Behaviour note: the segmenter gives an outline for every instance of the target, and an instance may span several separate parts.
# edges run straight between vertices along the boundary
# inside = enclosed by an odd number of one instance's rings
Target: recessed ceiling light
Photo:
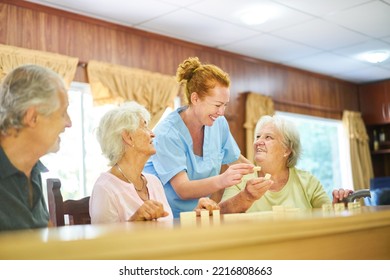
[[[239,16],[242,22],[243,22],[248,25],[257,25],[261,24],[265,22],[275,14],[275,9],[271,7],[258,6],[256,7],[252,7],[241,12]]]
[[[380,63],[386,60],[390,57],[390,51],[388,50],[374,50],[376,51],[371,51],[363,53],[359,55],[358,56],[359,59],[365,61],[372,63]]]

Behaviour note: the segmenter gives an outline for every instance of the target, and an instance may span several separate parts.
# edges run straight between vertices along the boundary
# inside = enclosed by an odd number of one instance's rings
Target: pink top
[[[121,180],[109,172],[104,172],[99,177],[95,183],[90,199],[90,208],[91,224],[102,223],[127,222],[130,218],[144,202],[138,195],[133,185]],[[165,195],[163,187],[159,179],[155,176],[151,174],[143,174],[147,180],[147,184],[150,200],[154,200],[162,203],[165,211],[170,214],[166,217],[158,218],[159,221],[173,220],[172,212]]]

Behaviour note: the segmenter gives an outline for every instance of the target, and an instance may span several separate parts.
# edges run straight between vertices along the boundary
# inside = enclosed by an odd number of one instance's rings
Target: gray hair
[[[64,83],[61,77],[53,71],[47,68],[38,65],[28,64],[16,68],[6,75],[0,87],[0,133],[5,136],[9,129],[13,128],[18,131],[24,126],[23,119],[29,107],[36,106],[38,112],[44,116],[48,116],[59,108],[60,102],[58,95],[58,91],[66,91]]]
[[[291,150],[291,152],[287,160],[287,167],[295,167],[301,155],[301,148],[300,137],[299,132],[294,124],[290,121],[281,117],[277,116],[278,115],[270,116],[266,115],[266,116],[261,117],[257,123],[255,130],[255,138],[258,131],[263,128],[267,124],[273,124],[277,131],[281,133],[282,137],[282,144],[287,148]]]
[[[108,111],[101,119],[97,131],[97,139],[100,145],[103,154],[109,161],[109,166],[114,166],[122,157],[125,151],[125,146],[122,140],[122,132],[134,132],[139,126],[141,120],[144,120],[148,123],[150,119],[150,114],[145,107],[134,101],[130,101],[118,106]]]

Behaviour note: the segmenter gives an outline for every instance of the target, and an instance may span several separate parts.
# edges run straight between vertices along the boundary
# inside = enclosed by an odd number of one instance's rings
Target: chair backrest
[[[89,211],[89,203],[90,197],[88,196],[78,200],[71,200],[71,199],[64,201],[61,192],[61,181],[56,178],[48,178],[47,181],[48,205],[49,210],[50,218],[54,226],[65,226],[65,215],[69,216],[69,225],[86,224],[90,224],[91,222]]]

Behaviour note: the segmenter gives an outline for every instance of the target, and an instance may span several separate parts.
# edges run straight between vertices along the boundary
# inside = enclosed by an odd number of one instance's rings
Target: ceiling
[[[362,52],[374,50],[390,50],[390,0],[144,0],[140,1],[128,0],[30,0],[28,1],[143,30],[259,59],[273,62],[330,76],[356,83],[366,83],[390,78],[390,58],[381,63],[373,64],[359,60],[355,57]],[[246,25],[240,20],[239,14],[263,5],[275,8],[275,13],[266,23],[255,25]]]

